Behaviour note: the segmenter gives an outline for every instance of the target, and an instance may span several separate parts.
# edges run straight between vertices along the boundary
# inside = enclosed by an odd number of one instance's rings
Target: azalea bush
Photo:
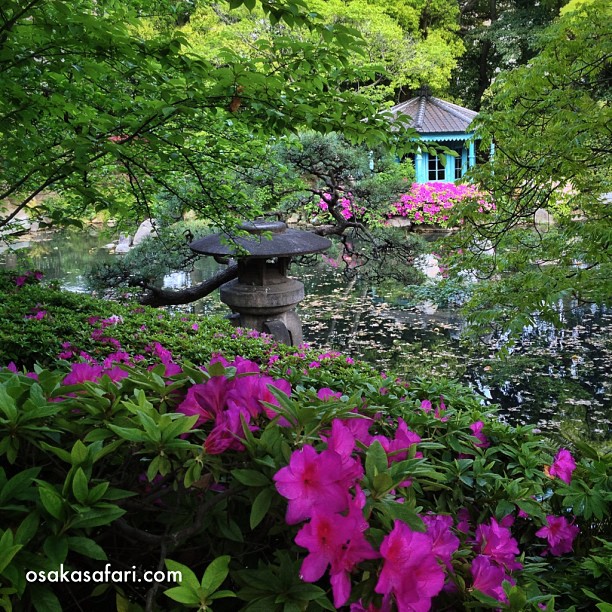
[[[78,357],[103,360],[110,355],[128,352],[133,360],[156,361],[156,344],[163,344],[164,350],[182,358],[206,362],[216,352],[264,360],[272,352],[284,352],[282,347],[274,347],[270,336],[250,330],[235,329],[224,317],[202,317],[186,313],[161,310],[130,303],[118,303],[60,290],[56,285],[46,283],[41,272],[27,271],[21,273],[0,273],[0,363],[8,364],[11,360],[30,368],[35,364],[52,365],[59,359]]]
[[[411,384],[356,369],[342,376],[343,358],[322,355],[317,367],[295,355],[287,366],[276,359],[268,368],[238,357],[230,361],[219,355],[204,368],[167,359],[155,367],[77,362],[23,373],[14,364],[0,372],[0,448],[4,466],[0,473],[2,586],[5,608],[58,610],[75,600],[97,603],[131,600],[148,609],[172,609],[172,600],[194,608],[214,603],[215,609],[283,609],[424,610],[461,606],[503,609],[557,609],[586,603],[582,589],[595,574],[599,580],[588,591],[596,598],[610,586],[603,528],[609,500],[609,462],[586,446],[579,458],[532,435],[528,428],[513,429],[481,415],[475,398],[448,385]],[[100,585],[27,582],[26,572],[55,571],[61,566],[93,572],[108,563],[115,567],[180,569],[181,584],[156,584],[143,593],[131,582]],[[214,589],[203,588],[200,578],[210,565],[223,576]]]
[[[486,214],[495,210],[495,204],[487,200],[485,196],[479,192],[477,186],[470,184],[460,184],[440,182],[430,182],[425,184],[413,183],[410,191],[402,195],[399,200],[393,204],[389,217],[398,216],[404,217],[416,224],[434,224],[444,226],[448,226],[453,213],[459,205],[471,204],[480,214]]]
[[[228,351],[215,353],[207,362],[193,361],[166,348],[161,337],[146,356],[119,349],[97,356],[67,349],[52,364],[28,366],[18,359],[0,369],[0,602],[5,610],[67,610],[76,605],[135,610],[177,610],[187,608],[226,610],[437,610],[458,609],[547,610],[607,608],[604,599],[612,587],[609,534],[610,458],[584,444],[544,439],[527,427],[511,428],[484,412],[474,392],[448,380],[410,380],[376,371],[339,354],[278,347],[242,332],[242,349],[253,343],[256,361]],[[93,582],[58,580],[58,570],[102,573],[105,567],[134,571],[132,579]],[[128,315],[108,315],[95,323],[105,337],[130,324]],[[137,582],[142,570],[178,570],[180,581]],[[47,304],[45,318],[27,320],[37,325],[54,314]],[[191,321],[173,321],[179,331]],[[49,580],[33,580],[42,572]]]

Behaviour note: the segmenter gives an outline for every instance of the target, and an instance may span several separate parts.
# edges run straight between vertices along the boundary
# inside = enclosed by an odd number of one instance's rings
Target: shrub
[[[197,315],[178,313],[141,306],[135,303],[119,303],[60,290],[56,286],[40,284],[41,274],[18,275],[0,273],[0,291],[4,297],[0,304],[0,364],[13,362],[31,369],[37,363],[44,366],[53,364],[59,358],[78,356],[84,353],[100,360],[120,350],[147,359],[154,358],[155,342],[160,343],[175,356],[198,362],[207,362],[216,351],[228,355],[240,355],[265,361],[267,354],[277,351],[270,338],[252,331],[236,329],[223,317],[201,317]]]
[[[175,356],[159,342],[145,361],[128,352],[82,361],[71,356],[52,365],[21,371],[14,365],[0,370],[0,601],[5,609],[51,611],[84,605],[153,610],[189,608],[224,610],[331,610],[350,605],[352,610],[503,609],[592,609],[612,587],[607,527],[610,497],[610,460],[581,442],[569,451],[533,434],[530,427],[512,428],[481,412],[478,397],[460,385],[442,380],[409,382],[379,373],[340,355],[290,349],[281,357],[263,351],[264,362],[217,355],[205,367]],[[165,569],[181,572],[179,584],[161,578],[155,583],[138,582],[144,572]],[[245,339],[241,346],[261,353],[261,338]],[[105,574],[106,567],[129,572],[120,580]],[[122,324],[107,315],[108,327],[128,325],[126,314]],[[86,572],[101,582],[75,581]],[[61,582],[62,568],[73,578]]]
[[[413,183],[410,192],[402,195],[399,201],[392,204],[392,211],[389,216],[400,216],[405,217],[417,224],[438,224],[444,226],[448,225],[453,213],[453,208],[467,202],[477,205],[476,211],[484,214],[495,210],[495,204],[486,200],[474,185],[434,182],[421,184]]]

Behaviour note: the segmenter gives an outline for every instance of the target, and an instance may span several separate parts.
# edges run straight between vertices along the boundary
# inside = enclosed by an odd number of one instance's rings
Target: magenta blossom
[[[452,570],[451,560],[454,552],[459,548],[460,542],[459,538],[452,533],[451,529],[453,525],[453,518],[448,515],[436,515],[430,514],[422,517],[427,529],[426,533],[429,535],[432,541],[432,552],[437,559],[446,565],[449,570]]]
[[[221,454],[228,450],[244,451],[244,446],[242,442],[244,435],[241,415],[247,419],[248,415],[238,409],[229,409],[221,411],[216,417],[215,424],[212,430],[208,435],[204,443],[204,448],[207,454]],[[257,429],[256,427],[249,425],[249,429],[253,431]]]
[[[567,484],[571,484],[572,472],[576,469],[576,464],[570,452],[565,449],[560,449],[554,458],[553,462],[549,469],[549,475],[557,477]]]
[[[552,515],[546,516],[547,525],[538,530],[535,535],[538,537],[547,539],[549,546],[548,550],[552,555],[557,556],[571,552],[573,547],[573,542],[579,531],[579,527],[569,523],[565,517],[559,517]]]
[[[480,448],[486,448],[490,446],[490,443],[482,431],[484,427],[484,423],[482,421],[478,421],[470,425],[470,430],[472,431],[472,435],[480,441],[473,445]]]
[[[488,557],[484,555],[478,555],[473,561],[471,565],[471,571],[473,579],[473,588],[503,603],[508,603],[508,598],[503,589],[503,582],[506,581],[513,585],[515,581],[505,573],[504,569],[496,564]]]
[[[470,522],[470,514],[468,508],[461,508],[456,512],[457,522],[457,530],[461,532],[466,534],[470,532],[471,527]]]
[[[333,399],[340,399],[342,395],[340,392],[335,392],[331,389],[327,387],[323,387],[317,391],[317,399],[324,401],[329,401]]]
[[[476,529],[476,550],[482,554],[488,556],[497,563],[503,566],[509,571],[522,568],[522,564],[515,560],[515,556],[519,554],[518,543],[512,536],[509,528],[501,526],[493,517],[490,525],[480,524]]]
[[[397,604],[398,610],[402,612],[427,612],[431,606],[431,599],[441,591],[444,585],[445,575],[433,552],[433,544],[430,535],[413,531],[409,526],[399,520],[395,520],[393,530],[383,539],[380,549],[384,562],[375,590],[378,594],[394,594]]]
[[[87,381],[98,382],[101,378],[104,372],[102,366],[96,364],[82,363],[74,363],[71,367],[71,371],[63,380],[63,385],[70,385],[79,384]]]
[[[185,398],[181,404],[177,407],[176,411],[184,414],[187,416],[198,415],[198,419],[193,427],[198,427],[207,421],[214,420],[224,407],[228,386],[230,381],[223,376],[214,376],[204,383],[194,385],[189,388]]]
[[[350,597],[351,589],[350,573],[362,560],[378,558],[378,554],[362,534],[368,526],[363,517],[361,508],[365,503],[365,496],[358,490],[358,495],[351,503],[348,516],[316,509],[310,522],[303,526],[296,536],[295,543],[308,549],[309,554],[304,560],[301,567],[301,578],[307,582],[315,582],[322,577],[328,565],[330,565],[330,577],[335,607],[339,608],[345,604]]]
[[[319,454],[311,445],[304,445],[301,449],[293,452],[288,466],[281,468],[274,476],[277,490],[284,497],[289,500],[286,516],[286,522],[291,525],[311,517],[316,508],[324,508],[329,512],[342,512],[347,509],[349,500],[348,489],[355,484],[355,479],[349,474],[345,473],[342,457],[335,452],[328,449]]]

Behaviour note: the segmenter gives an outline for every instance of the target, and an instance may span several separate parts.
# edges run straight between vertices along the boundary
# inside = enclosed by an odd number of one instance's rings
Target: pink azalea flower
[[[117,366],[113,368],[105,371],[104,374],[109,376],[113,382],[117,382],[129,376],[128,372]]]
[[[353,418],[349,418],[342,420],[344,425],[351,433],[356,441],[360,441],[364,446],[369,447],[373,440],[373,436],[369,432],[369,428],[372,423],[371,419],[364,417],[357,417]],[[352,412],[358,412],[356,408]]]
[[[486,437],[482,432],[483,427],[484,429],[484,424],[482,421],[478,421],[470,425],[470,429],[472,432],[473,436],[477,438],[479,442],[473,445],[480,448],[486,448],[490,446],[490,443]]]
[[[453,518],[448,515],[434,515],[430,514],[422,517],[427,529],[426,533],[429,535],[432,541],[432,552],[437,559],[446,565],[449,570],[452,570],[451,560],[453,554],[458,548],[460,544],[459,538],[452,533],[451,529],[453,525]]]
[[[499,521],[499,526],[508,528],[512,527],[515,521],[515,517],[511,514],[509,514],[505,516]]]
[[[476,550],[482,554],[488,556],[497,563],[504,566],[509,571],[522,568],[522,564],[516,561],[515,557],[519,552],[517,541],[513,538],[509,529],[500,525],[493,517],[490,525],[480,524],[476,529]]]
[[[245,417],[248,423],[248,413],[235,409],[227,409],[217,414],[215,421],[215,425],[210,433],[207,437],[204,443],[205,452],[209,454],[221,454],[228,450],[244,451],[244,446],[242,443],[244,436],[241,415]],[[256,429],[254,426],[248,426],[252,431]]]
[[[363,560],[377,558],[378,554],[364,537],[363,532],[367,527],[359,506],[360,502],[355,502],[347,516],[318,509],[314,512],[310,522],[303,526],[296,536],[295,542],[309,551],[301,566],[301,578],[307,582],[315,582],[322,577],[329,564],[330,576],[335,607],[339,608],[349,600],[351,589],[350,572]]]
[[[412,531],[409,526],[396,519],[393,530],[381,541],[380,553],[384,560],[382,570],[375,588],[377,593],[394,595],[400,612],[427,612],[431,606],[431,599],[441,591],[444,585],[445,575],[433,552],[433,545],[430,535]]]
[[[222,376],[217,376],[211,378],[204,383],[191,386],[188,390],[185,398],[181,404],[177,407],[176,411],[184,414],[187,416],[198,415],[198,419],[193,427],[198,427],[207,421],[214,420],[224,407],[226,396],[230,382],[228,379]]]
[[[291,384],[287,381],[283,379],[273,379],[267,376],[259,377],[248,377],[253,378],[257,381],[257,385],[253,387],[253,392],[256,393],[256,400],[258,413],[262,412],[270,419],[275,419],[279,414],[267,404],[280,407],[279,401],[272,393],[269,387],[274,387],[278,389],[288,396],[291,396]],[[279,426],[287,427],[292,426],[285,417],[281,417],[278,422]],[[228,406],[229,404],[229,396],[228,398]],[[245,379],[241,379],[243,382]]]
[[[19,287],[23,286],[24,285],[27,278],[26,276],[19,276],[14,279],[14,281],[16,286]]]
[[[557,477],[569,485],[571,483],[572,473],[576,467],[575,461],[569,451],[565,449],[560,449],[554,458],[553,462],[549,469],[549,475]]]
[[[317,398],[323,401],[327,401],[335,398],[339,399],[343,395],[339,392],[335,392],[331,389],[327,387],[323,387],[317,391]]]
[[[579,527],[569,523],[565,517],[559,517],[552,515],[546,516],[547,525],[538,530],[535,535],[538,537],[547,539],[549,546],[548,550],[552,555],[557,556],[571,552],[573,548],[573,542],[579,531]]]
[[[327,442],[328,448],[338,454],[341,458],[345,477],[349,480],[359,481],[363,476],[363,467],[360,460],[353,458],[352,454],[355,447],[355,438],[350,430],[342,420],[338,419],[334,419],[330,436],[321,435],[322,439]]]
[[[311,445],[304,445],[302,449],[293,452],[288,466],[282,468],[275,474],[274,479],[278,492],[289,501],[285,520],[289,524],[295,524],[310,517],[316,508],[324,508],[329,512],[342,512],[348,508],[348,490],[354,483],[345,479],[342,458],[335,451],[328,450],[318,453]]]
[[[386,437],[381,435],[373,437],[372,441],[376,440],[380,442],[383,448],[388,455],[389,464],[405,460],[408,455],[408,450],[411,446],[421,442],[421,438],[416,433],[409,430],[404,420],[398,417],[398,426],[397,426],[394,439],[390,440]],[[422,453],[417,452],[414,457],[422,457]],[[403,486],[410,486],[408,484]]]
[[[26,315],[25,317],[26,319],[41,320],[47,315],[47,311],[45,310],[37,310],[35,314],[31,315]]]
[[[63,380],[63,385],[68,385],[79,384],[87,381],[98,382],[103,374],[103,369],[100,365],[85,363],[74,363],[71,367],[71,371]]]
[[[234,361],[228,364],[231,367],[236,367],[236,377],[244,374],[259,374],[260,370],[259,365],[255,362],[251,360],[246,359],[240,356],[237,356]]]
[[[371,603],[366,607],[361,600],[350,605],[350,612],[391,612],[392,608],[391,603],[391,596],[385,596],[382,601],[381,607],[376,606],[374,603]]]
[[[505,573],[504,569],[493,562],[490,557],[483,555],[478,555],[473,561],[471,565],[471,571],[473,579],[473,588],[503,603],[507,603],[508,599],[503,589],[503,582],[507,581],[514,585],[515,581]]]
[[[421,401],[421,408],[425,413],[429,413],[432,409],[432,404],[430,400],[426,399]]]

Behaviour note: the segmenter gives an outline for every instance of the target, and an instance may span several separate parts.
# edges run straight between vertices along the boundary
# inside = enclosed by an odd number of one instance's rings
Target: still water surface
[[[481,393],[483,404],[500,404],[502,417],[512,423],[531,423],[548,430],[578,430],[589,439],[609,438],[612,401],[612,311],[598,306],[565,308],[565,326],[560,330],[542,321],[525,328],[509,359],[501,360],[495,355],[504,338],[493,338],[486,344],[468,345],[460,338],[464,322],[457,311],[440,309],[430,316],[405,308],[380,292],[380,288],[349,282],[334,269],[320,261],[316,268],[292,268],[292,273],[305,283],[306,297],[298,309],[303,322],[305,341],[324,350],[333,349],[374,364],[382,370],[389,369],[409,375],[421,374],[461,379]],[[21,271],[29,267],[41,270],[47,280],[58,280],[66,290],[89,293],[87,271],[94,261],[115,257],[99,246],[111,240],[92,232],[49,234],[17,250],[0,252],[0,266]],[[164,286],[177,289],[210,277],[219,266],[210,258],[201,258],[192,274],[178,273],[165,276]],[[216,293],[190,307],[201,314],[227,312]]]

